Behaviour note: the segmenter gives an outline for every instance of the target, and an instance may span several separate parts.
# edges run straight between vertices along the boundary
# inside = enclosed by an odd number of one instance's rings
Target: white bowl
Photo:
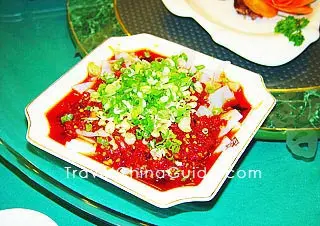
[[[0,210],[1,225],[4,226],[13,226],[11,225],[18,226],[23,226],[27,225],[40,226],[46,225],[47,226],[58,226],[52,219],[42,213],[39,212],[34,210],[29,209],[17,208],[14,208],[10,209]]]
[[[26,114],[28,122],[27,140],[32,144],[43,150],[80,168],[158,207],[165,208],[181,203],[195,201],[207,201],[213,198],[226,179],[228,175],[267,116],[275,105],[275,99],[267,90],[260,75],[192,50],[182,46],[154,36],[146,34],[141,34],[137,35],[124,37],[114,37],[107,40],[94,50],[47,89],[26,107]],[[165,56],[169,56],[186,51],[193,54],[194,58],[195,64],[202,64],[211,69],[216,71],[223,70],[231,80],[241,83],[246,97],[252,106],[252,110],[242,124],[235,136],[239,142],[236,146],[230,147],[222,153],[202,181],[198,186],[188,186],[176,188],[166,191],[161,191],[120,173],[112,169],[107,169],[105,165],[99,163],[75,151],[70,151],[63,145],[48,137],[49,129],[49,125],[45,113],[71,91],[72,86],[79,83],[85,79],[87,75],[87,64],[93,61],[100,65],[102,60],[106,60],[113,55],[110,46],[117,49],[125,51],[129,51],[141,49],[148,49]]]

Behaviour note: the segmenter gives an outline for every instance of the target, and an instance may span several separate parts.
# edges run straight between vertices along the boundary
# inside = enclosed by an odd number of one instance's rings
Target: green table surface
[[[79,225],[112,223],[122,225],[136,224],[140,222],[159,225],[320,225],[320,158],[319,154],[310,162],[294,159],[287,148],[285,142],[276,142],[252,141],[236,167],[234,178],[228,180],[213,201],[183,204],[167,209],[158,209],[101,180],[91,177],[84,179],[77,176],[72,179],[67,179],[65,168],[70,165],[28,144],[25,138],[27,127],[24,111],[25,106],[80,59],[71,40],[67,24],[65,0],[35,0],[13,0],[9,2],[0,1],[0,51],[2,59],[0,65],[0,138],[2,142],[0,146],[1,177],[0,210],[15,207],[37,210],[49,216],[60,225]],[[258,170],[262,174],[249,177],[250,170]]]
[[[64,208],[44,194],[43,194],[30,184],[26,183],[26,182],[21,176],[16,174],[11,171],[11,168],[8,168],[4,165],[0,165],[0,170],[1,180],[6,182],[0,184],[1,194],[0,210],[12,208],[20,208],[31,209],[42,213],[48,216],[53,220],[59,225],[67,225],[71,226],[76,225],[92,225],[91,223]],[[6,151],[1,149],[5,147],[0,147],[0,151]]]

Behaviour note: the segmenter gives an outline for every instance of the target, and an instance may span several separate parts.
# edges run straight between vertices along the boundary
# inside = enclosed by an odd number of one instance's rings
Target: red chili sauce
[[[227,124],[226,120],[221,119],[219,115],[210,117],[204,116],[199,117],[195,114],[191,114],[191,125],[192,131],[188,133],[182,132],[175,123],[170,127],[182,144],[178,153],[164,157],[160,160],[154,160],[150,153],[149,147],[140,140],[137,140],[133,145],[129,145],[124,142],[124,138],[116,131],[112,134],[119,147],[115,150],[109,150],[102,145],[98,144],[94,155],[89,157],[101,163],[110,162],[112,168],[117,169],[121,167],[125,167],[133,169],[132,177],[162,191],[182,186],[193,186],[198,184],[202,181],[203,177],[210,169],[220,155],[213,152],[220,143],[223,138],[217,138],[221,127]],[[90,101],[90,94],[87,92],[80,94],[75,91],[72,91],[47,112],[47,117],[50,127],[49,137],[62,144],[73,139],[78,137],[75,129],[85,130],[85,123],[82,119],[90,116],[90,110],[86,110],[86,106],[96,106],[102,108],[101,103]],[[226,110],[231,108],[239,110],[243,117],[242,122],[251,109],[251,106],[245,97],[241,87],[235,94],[236,99],[228,102],[222,107]],[[138,57],[149,61],[160,60],[164,57],[149,50],[140,50],[135,52]],[[198,105],[196,109],[202,104],[207,102],[208,94],[203,88],[203,92],[194,94],[198,97]],[[73,113],[73,120],[66,122],[62,125],[61,120],[62,115]],[[92,132],[104,127],[98,125],[97,121],[93,121],[92,126]],[[174,176],[170,176],[164,172],[169,168],[176,170]],[[102,81],[98,79],[92,89],[97,90]],[[182,162],[183,166],[177,166],[172,158],[176,161]],[[85,81],[89,81],[93,77],[89,74]],[[130,132],[135,133],[136,128],[132,128]],[[227,136],[231,138],[234,135],[230,133]],[[209,130],[205,135],[203,129]],[[120,76],[121,72],[115,72]],[[144,53],[148,51],[148,55]]]

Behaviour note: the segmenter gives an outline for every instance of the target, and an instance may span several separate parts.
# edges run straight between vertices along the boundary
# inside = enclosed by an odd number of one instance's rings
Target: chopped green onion
[[[112,66],[113,70],[116,71],[117,71],[121,69],[123,62],[124,64],[124,60],[125,59],[121,58],[120,59],[114,62]]]
[[[92,131],[92,124],[86,124],[85,126],[85,130],[88,132]]]
[[[87,67],[88,73],[91,75],[95,76],[99,76],[101,72],[101,71],[100,67],[93,62],[90,62]]]
[[[194,67],[199,71],[205,68],[205,66],[203,65],[198,65]]]
[[[181,183],[182,182],[186,181],[189,177],[182,177],[181,179]]]
[[[150,52],[148,51],[144,51],[144,55],[146,58],[150,58]]]
[[[63,123],[70,121],[74,118],[73,114],[65,114],[65,115],[61,117],[61,123],[65,124]]]
[[[105,139],[101,137],[97,137],[97,143],[100,144],[105,147],[109,145],[109,144],[108,140]]]
[[[222,111],[222,109],[220,108],[213,108],[212,110],[212,114],[215,115],[219,115]]]
[[[182,142],[178,140],[170,129],[171,124],[179,121],[185,131],[190,129],[190,120],[185,120],[190,118],[191,110],[197,107],[191,104],[191,94],[190,90],[195,86],[192,80],[193,73],[182,65],[189,59],[185,53],[177,55],[168,58],[150,62],[137,58],[133,53],[129,54],[128,59],[121,59],[111,62],[111,68],[115,71],[121,70],[121,75],[118,79],[113,73],[101,75],[101,78],[104,82],[99,87],[97,91],[91,93],[90,100],[102,103],[103,109],[98,110],[107,118],[112,118],[115,125],[119,127],[119,131],[124,134],[133,127],[137,127],[135,135],[138,140],[160,137],[153,148],[157,150],[165,150],[174,153],[178,153]],[[150,57],[150,52],[144,51],[145,57]],[[198,65],[197,70],[203,69],[204,65]],[[122,126],[124,119],[126,122],[126,126]],[[122,67],[124,62],[127,67]],[[127,62],[129,58],[131,62]]]

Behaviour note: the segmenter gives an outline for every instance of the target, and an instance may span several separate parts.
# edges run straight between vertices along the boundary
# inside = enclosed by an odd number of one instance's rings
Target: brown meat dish
[[[263,17],[262,16],[253,12],[250,8],[246,6],[243,0],[234,0],[234,7],[239,14],[250,16],[253,20],[259,17]]]

